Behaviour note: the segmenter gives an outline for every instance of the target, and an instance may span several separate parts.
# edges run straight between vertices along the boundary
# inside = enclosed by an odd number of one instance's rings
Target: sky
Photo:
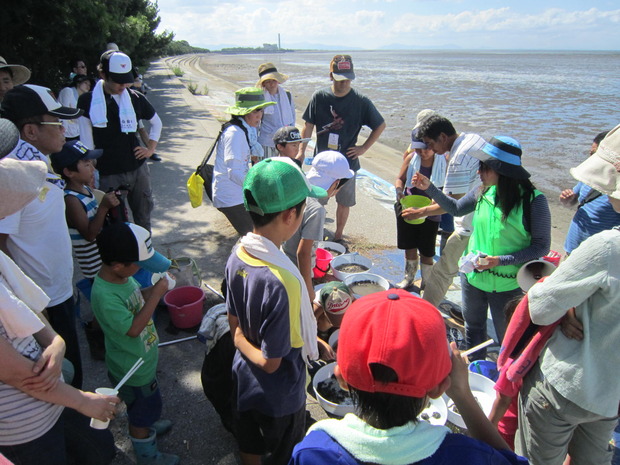
[[[158,0],[161,22],[158,31],[168,30],[175,32],[175,40],[187,40],[191,45],[214,49],[224,46],[240,46],[257,47],[265,43],[275,43],[280,33],[282,48],[314,48],[318,45],[342,49],[375,49],[398,46],[410,48],[510,49],[583,50],[620,50],[620,3],[616,0],[520,0],[516,1],[448,0],[428,1],[420,0],[224,0],[216,2],[212,0]]]

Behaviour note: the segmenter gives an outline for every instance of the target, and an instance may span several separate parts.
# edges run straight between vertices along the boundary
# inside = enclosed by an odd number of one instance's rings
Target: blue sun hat
[[[492,138],[483,146],[481,150],[471,154],[498,173],[507,177],[515,179],[528,179],[530,174],[522,165],[522,151],[520,143],[516,140],[507,136],[497,136]]]

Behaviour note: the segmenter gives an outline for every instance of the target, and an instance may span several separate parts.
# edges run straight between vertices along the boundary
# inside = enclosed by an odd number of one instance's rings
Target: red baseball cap
[[[451,370],[451,361],[443,318],[438,310],[431,304],[403,290],[390,289],[386,291],[368,295],[354,302],[345,314],[340,330],[337,354],[338,365],[345,381],[354,388],[368,392],[380,392],[418,398],[422,398],[448,376]],[[394,370],[398,377],[398,382],[384,383],[375,381],[370,368],[371,364],[382,364]]]

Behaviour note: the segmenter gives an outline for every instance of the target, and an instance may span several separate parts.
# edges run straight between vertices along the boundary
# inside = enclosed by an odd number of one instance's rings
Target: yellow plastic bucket
[[[410,208],[421,208],[427,206],[431,204],[431,199],[427,197],[418,195],[409,195],[400,199],[400,202],[403,209]],[[426,218],[421,218],[419,219],[409,220],[405,219],[404,221],[410,224],[422,224]]]

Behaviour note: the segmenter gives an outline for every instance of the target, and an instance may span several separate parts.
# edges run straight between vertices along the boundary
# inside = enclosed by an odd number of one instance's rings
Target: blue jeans
[[[90,419],[69,408],[65,408],[55,425],[44,435],[32,441],[22,444],[11,446],[0,446],[0,453],[17,465],[65,465],[70,464],[107,465],[114,459],[116,452],[112,435],[109,430],[97,430],[89,427]]]
[[[466,340],[466,345],[468,349],[488,340],[486,326],[488,309],[490,308],[493,322],[498,341],[500,345],[503,339],[507,324],[504,312],[504,308],[508,302],[517,297],[523,296],[522,290],[518,288],[514,290],[502,292],[486,292],[479,289],[469,283],[465,275],[461,273],[462,299],[462,309],[465,322]],[[483,349],[470,355],[470,360],[485,359],[487,350]]]

